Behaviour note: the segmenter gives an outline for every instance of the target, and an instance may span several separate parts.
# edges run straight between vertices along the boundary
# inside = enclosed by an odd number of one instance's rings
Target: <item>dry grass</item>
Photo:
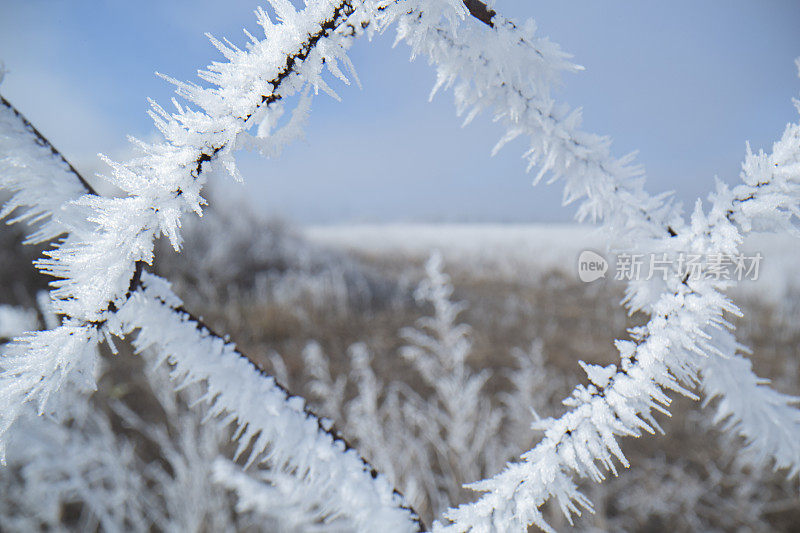
[[[612,340],[625,337],[627,328],[643,323],[644,316],[628,317],[620,304],[622,288],[612,283],[581,284],[558,272],[545,273],[525,281],[511,281],[457,267],[451,269],[457,299],[470,303],[461,320],[471,325],[474,347],[471,362],[476,368],[491,368],[498,371],[490,386],[493,393],[508,387],[499,372],[512,364],[509,352],[513,347],[526,347],[535,338],[541,338],[552,374],[562,378],[557,398],[566,396],[574,384],[584,380],[577,364],[578,359],[607,365],[618,358]],[[277,350],[287,362],[295,389],[302,391],[298,378],[302,373],[301,352],[307,341],[317,340],[330,357],[334,373],[347,373],[346,347],[355,342],[366,342],[377,359],[377,372],[385,379],[401,379],[416,387],[418,380],[397,354],[402,343],[396,333],[429,310],[418,308],[411,296],[413,281],[421,276],[420,262],[409,258],[359,258],[365,267],[397,285],[392,299],[372,301],[363,307],[324,307],[299,300],[290,305],[255,299],[228,304],[225,311],[203,308],[205,316],[222,331],[227,331],[252,356],[269,369],[268,354]],[[634,467],[609,484],[585,486],[598,508],[598,514],[578,522],[582,529],[619,527],[619,517],[628,511],[618,502],[620,493],[652,490],[642,476],[654,463],[677,468],[693,483],[714,485],[714,501],[697,501],[692,512],[705,516],[703,528],[712,525],[721,531],[755,527],[743,513],[755,496],[740,490],[741,476],[751,477],[764,497],[775,502],[765,507],[761,519],[774,531],[794,531],[800,521],[800,505],[794,485],[785,482],[781,476],[738,470],[732,462],[731,447],[716,430],[708,428],[708,408],[704,413],[696,402],[677,397],[671,409],[673,418],[659,417],[665,436],[626,440],[623,447]],[[752,348],[755,368],[762,375],[776,377],[776,386],[786,392],[798,393],[797,348],[800,343],[800,327],[773,307],[756,301],[743,302],[745,317],[737,320],[740,340]],[[626,528],[638,531],[691,531],[699,527],[678,516],[656,514]],[[557,403],[537,407],[546,414],[557,414],[562,408]],[[549,513],[555,525],[567,526],[556,512]],[[723,474],[712,480],[718,468]]]
[[[270,353],[279,352],[287,363],[293,388],[302,393],[302,351],[308,341],[316,340],[330,357],[334,373],[348,373],[347,348],[355,342],[365,342],[376,357],[376,371],[382,378],[403,380],[419,389],[415,375],[397,353],[402,343],[396,332],[428,312],[413,301],[413,286],[421,274],[420,261],[404,257],[362,257],[343,260],[343,268],[365,273],[360,281],[365,296],[334,301],[302,296],[293,300],[273,299],[256,289],[255,275],[269,268],[262,264],[249,265],[245,276],[229,278],[231,286],[207,285],[193,268],[167,262],[160,267],[192,310],[199,314],[216,330],[224,332],[263,367],[270,369]],[[642,323],[643,316],[628,317],[620,305],[621,287],[610,283],[581,284],[557,271],[522,277],[518,280],[498,279],[486,272],[473,272],[466,266],[450,265],[457,299],[467,301],[470,306],[461,319],[471,325],[474,344],[471,363],[476,368],[491,368],[496,371],[489,390],[494,393],[509,387],[500,372],[511,365],[510,349],[528,346],[535,337],[542,340],[550,371],[560,385],[554,399],[566,396],[574,384],[583,381],[577,360],[608,364],[618,358],[612,340],[626,336],[625,329]],[[598,513],[577,523],[581,529],[616,529],[622,523],[633,531],[694,531],[698,526],[685,520],[685,512],[662,515],[655,513],[633,524],[619,521],[631,512],[619,495],[637,493],[647,495],[659,490],[646,475],[655,463],[677,468],[688,482],[712,487],[716,500],[694,502],[693,512],[705,516],[702,527],[723,530],[762,528],[774,531],[798,531],[800,505],[795,484],[786,482],[779,476],[738,469],[732,464],[731,445],[707,424],[708,417],[695,402],[678,397],[672,407],[673,418],[660,417],[665,436],[626,440],[623,447],[633,466],[617,479],[602,485],[586,484],[586,490],[597,506]],[[788,393],[800,393],[797,350],[800,345],[800,295],[794,295],[781,309],[755,300],[740,302],[745,317],[736,321],[739,340],[753,349],[754,368],[760,375],[773,377],[776,388]],[[4,231],[4,249],[13,253],[0,254],[0,285],[3,303],[31,306],[33,294],[46,283],[28,265],[38,252],[17,247],[20,233]],[[117,356],[103,382],[98,402],[110,397],[134,398],[141,415],[158,418],[157,408],[140,385],[141,370],[130,354]],[[753,498],[768,499],[759,523],[748,522],[743,510],[752,507]],[[536,408],[543,414],[558,414],[562,408],[556,402]],[[742,479],[753,482],[761,495],[741,491]],[[566,526],[557,512],[548,513],[556,528]],[[282,262],[280,272],[290,271],[293,265]],[[349,290],[351,281],[344,275],[343,289]],[[710,464],[722,474],[709,473]]]

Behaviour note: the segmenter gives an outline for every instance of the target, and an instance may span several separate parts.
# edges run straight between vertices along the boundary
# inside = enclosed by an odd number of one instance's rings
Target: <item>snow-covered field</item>
[[[540,272],[550,269],[571,270],[581,250],[588,249],[601,250],[605,248],[603,236],[594,228],[572,224],[388,224],[384,225],[351,225],[311,226],[304,229],[305,236],[313,242],[342,249],[375,255],[399,255],[424,258],[434,250],[439,250],[449,263],[469,265],[505,275],[516,275],[524,271]]]
[[[378,256],[402,255],[417,258],[424,258],[437,248],[452,265],[468,266],[487,274],[509,277],[529,277],[551,270],[560,270],[577,278],[577,258],[581,251],[588,249],[603,252],[606,248],[606,236],[596,228],[588,225],[566,224],[354,224],[350,225],[310,226],[303,228],[304,235],[313,242],[330,247]],[[791,290],[800,290],[800,238],[788,235],[754,234],[745,239],[742,251],[746,256],[760,252],[763,257],[757,281],[744,281],[735,289],[743,294],[757,296],[773,301],[778,300]]]

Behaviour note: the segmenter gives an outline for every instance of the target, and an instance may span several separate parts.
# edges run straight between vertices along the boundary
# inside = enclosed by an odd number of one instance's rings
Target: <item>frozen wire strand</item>
[[[722,234],[726,231],[730,231],[731,227],[725,227],[726,223],[734,224],[737,210],[759,197],[759,189],[765,187],[766,181],[754,185],[740,186],[733,198],[725,198],[723,194],[717,196],[712,207],[712,216],[707,218],[699,217],[699,225],[689,228],[675,227],[666,221],[675,218],[652,217],[647,209],[641,208],[642,200],[649,200],[640,186],[628,189],[617,184],[616,176],[607,170],[615,166],[598,163],[597,167],[605,177],[609,194],[596,194],[597,210],[614,214],[614,204],[624,206],[626,222],[637,221],[640,228],[650,228],[649,232],[643,230],[641,234],[665,240],[680,238],[685,239],[694,235],[698,237],[698,241],[706,246],[715,246],[711,236],[715,230]],[[624,345],[629,351],[623,359],[627,366],[616,373],[617,379],[613,379],[616,369],[609,375],[607,369],[596,368],[592,365],[586,365],[587,373],[593,384],[583,391],[596,399],[598,394],[601,399],[607,393],[614,390],[614,385],[633,370],[642,370],[636,353],[644,353],[643,347],[658,348],[657,343],[651,342],[653,331],[659,331],[663,337],[667,325],[676,335],[682,327],[681,322],[692,315],[683,305],[669,306],[670,301],[679,302],[703,299],[714,303],[715,310],[697,322],[701,324],[709,323],[724,326],[722,311],[738,312],[735,307],[721,295],[722,286],[691,286],[687,279],[679,280],[673,293],[667,292],[660,296],[661,305],[648,310],[653,316],[649,326],[640,331],[644,336],[639,339],[639,345],[629,343]],[[608,450],[625,465],[624,457],[618,449],[613,434],[620,434],[612,430],[608,436],[593,443],[596,447],[593,452],[587,452],[580,443],[585,441],[586,435],[573,436],[574,431],[579,429],[578,419],[588,421],[593,409],[580,409],[578,405],[589,406],[575,399],[575,409],[568,414],[574,419],[570,423],[564,419],[553,423],[552,429],[544,440],[555,445],[554,451],[560,447],[562,451],[572,450],[572,463],[577,473],[584,475],[588,473],[599,480],[599,472],[592,463],[599,458],[605,466],[613,471],[613,464],[609,461]],[[709,357],[723,356],[707,338],[708,333],[701,327],[692,332],[692,339],[684,347],[685,353],[683,362],[679,359],[670,361],[674,353],[660,349],[661,354],[655,362],[672,364],[664,368],[668,371],[657,381],[656,376],[646,377],[649,372],[639,376],[642,385],[652,380],[652,385],[669,388],[688,394],[669,374],[674,372],[683,383],[690,383],[695,379],[697,368],[691,366],[697,364],[697,358],[691,357],[692,351],[702,351]],[[453,510],[451,518],[468,518],[470,508],[491,514],[479,525],[466,521],[454,524],[453,530],[465,531],[472,527],[480,528],[496,527],[505,522],[494,520],[491,516],[496,512],[503,513],[482,498],[476,503],[463,506],[463,513]],[[432,57],[434,62],[451,59],[446,53],[452,50],[462,52],[468,45],[444,29],[437,32],[444,45],[445,51],[431,47],[435,53],[442,53],[437,57]],[[496,487],[498,491],[504,493],[503,500],[517,490],[503,487],[521,487],[525,477],[517,478],[512,477],[508,478],[508,484]],[[556,137],[565,143],[565,151],[573,150],[581,144],[577,137],[569,134],[570,130],[566,128],[565,135]],[[656,389],[647,391],[653,387],[645,387],[641,392],[646,393],[645,397],[660,398],[662,402],[668,403],[669,399]],[[550,120],[556,129],[560,126],[558,118],[543,111],[537,111],[537,121],[541,119]],[[644,403],[645,416],[650,409],[657,409],[658,405],[650,399]],[[480,490],[490,490],[491,484],[488,480],[474,486]],[[598,183],[587,182],[587,195],[592,199],[592,187],[598,187]],[[657,309],[663,309],[666,304],[671,311],[662,315],[653,311]],[[507,92],[516,92],[524,96],[523,91],[514,87],[506,87]],[[540,523],[541,515],[531,516],[538,525],[546,528],[546,524]],[[639,423],[643,424],[639,429],[647,429],[648,424],[641,420],[634,423],[634,429]],[[482,86],[475,90],[484,89],[483,95],[489,93],[492,87],[486,88]],[[651,200],[644,205],[652,205],[658,210],[658,203]],[[461,93],[456,96],[469,102],[469,97]],[[623,401],[619,407],[624,407],[627,403],[629,408],[634,403]],[[489,61],[484,63],[488,70],[494,66]],[[782,401],[786,404],[792,398],[784,397]],[[787,200],[790,207],[783,207],[791,211],[791,200]],[[574,450],[585,450],[576,456]],[[527,100],[528,104],[536,104],[535,100]],[[503,109],[496,109],[496,113],[502,113]],[[476,48],[480,48],[485,43],[481,42]],[[557,173],[565,173],[560,169],[556,169]],[[548,169],[548,164],[545,164],[543,171]],[[609,208],[605,209],[603,203],[607,203]],[[566,510],[575,511],[567,505]],[[520,498],[530,503],[531,499]],[[621,433],[631,432],[629,428]],[[575,501],[583,503],[580,497]],[[468,78],[471,72],[463,75]],[[503,505],[498,499],[495,503]],[[551,479],[545,475],[542,479]],[[603,452],[598,457],[597,451]],[[694,318],[702,318],[700,314]],[[584,415],[578,416],[582,410]],[[720,217],[721,212],[725,217]],[[652,352],[650,348],[646,352]],[[579,388],[577,392],[583,392]],[[515,479],[520,482],[511,481]]]
[[[192,323],[200,338],[214,338],[231,349],[221,352],[225,355],[232,354],[248,363],[247,367],[261,379],[268,382],[288,401],[296,396],[266,373],[249,357],[234,347],[223,337],[217,334],[200,319],[193,315],[181,305],[177,307],[170,307],[161,299],[160,304],[176,315],[178,321]],[[314,421],[319,432],[329,437],[332,448],[337,449],[336,443],[340,443],[345,454],[356,455],[362,471],[373,480],[380,478],[386,484],[385,477],[380,475],[335,428],[333,424],[318,417],[304,404],[300,414],[303,418]],[[59,151],[29,122],[23,116],[11,103],[3,98],[3,105],[13,111],[15,116],[25,125],[27,131],[36,137],[38,143],[50,149],[53,155],[68,166],[69,170],[82,184],[87,194],[98,197],[98,194],[73,166],[69,164]],[[409,512],[412,522],[416,524],[418,531],[426,530],[417,513],[406,504],[401,493],[392,487],[392,492],[400,502],[398,507]],[[144,272],[144,262],[138,262],[137,267],[137,274],[134,278],[128,298],[135,292],[139,294],[143,293],[142,278],[154,275]],[[171,294],[171,299],[178,298]]]
[[[337,494],[339,490],[350,500],[359,501],[357,508],[346,509],[339,506],[339,512],[352,517],[365,530],[375,527],[379,520],[385,521],[398,530],[407,530],[409,514],[417,530],[424,530],[415,513],[407,507],[401,495],[389,485],[388,480],[368,464],[332,426],[330,422],[319,418],[308,410],[305,401],[289,392],[206,326],[185,311],[164,279],[145,273],[142,286],[115,316],[122,331],[139,331],[134,343],[138,350],[151,348],[173,364],[172,378],[181,385],[202,381],[208,388],[203,398],[209,404],[210,416],[220,416],[238,426],[239,455],[252,445],[247,463],[252,464],[264,452],[271,464],[288,465],[314,482],[322,483],[327,493]]]
[[[31,122],[14,106],[4,97],[0,94],[0,104],[12,112],[19,120],[22,124],[36,139],[36,143],[50,150],[53,156],[59,160],[61,164],[65,165],[69,172],[77,178],[83,187],[88,193],[96,195],[97,193],[93,187],[88,182],[75,168]]]
[[[0,210],[0,219],[5,219],[7,224],[25,222],[36,230],[25,239],[25,244],[40,244],[50,241],[65,233],[65,223],[58,219],[62,214],[62,206],[85,192],[85,185],[75,172],[74,167],[59,154],[45,137],[16,109],[4,97],[0,96],[0,149],[3,153],[0,163],[0,187],[12,193]]]

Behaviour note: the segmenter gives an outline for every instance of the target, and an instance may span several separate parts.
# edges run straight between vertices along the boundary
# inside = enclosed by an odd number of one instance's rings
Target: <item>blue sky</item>
[[[583,109],[585,130],[612,136],[617,156],[637,149],[652,193],[672,189],[685,204],[708,192],[716,175],[730,183],[737,179],[745,141],[766,149],[797,116],[790,99],[800,93],[794,58],[800,55],[800,2],[793,0],[674,0],[666,3],[653,0],[497,0],[497,8],[509,17],[536,19],[540,32],[563,46],[587,71],[567,77],[558,97]],[[248,153],[240,157],[246,184],[225,183],[224,187],[244,196],[260,211],[302,223],[418,221],[529,222],[570,220],[574,208],[561,206],[559,185],[532,187],[521,160],[522,144],[511,144],[492,159],[489,153],[500,132],[486,116],[464,129],[447,92],[428,102],[434,72],[422,59],[411,64],[407,47],[392,48],[392,34],[371,41],[358,41],[351,54],[364,87],[338,87],[342,103],[323,96],[316,100],[305,141],[290,146],[278,160],[267,160]],[[154,131],[146,112],[146,96],[167,103],[172,88],[154,75],[155,70],[186,80],[219,55],[202,34],[209,32],[243,44],[242,26],[256,32],[252,11],[259,1],[174,0],[126,2],[119,0],[1,0],[0,5],[0,57],[9,72],[0,89],[87,175],[103,169],[95,154],[126,155],[126,134],[147,137]]]

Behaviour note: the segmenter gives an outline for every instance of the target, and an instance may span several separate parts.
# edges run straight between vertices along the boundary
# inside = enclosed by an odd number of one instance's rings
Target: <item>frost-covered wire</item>
[[[49,399],[66,379],[73,379],[93,363],[94,346],[104,338],[111,343],[110,333],[123,334],[122,324],[131,324],[115,314],[125,307],[139,285],[144,263],[152,263],[154,238],[165,234],[177,249],[180,245],[180,214],[189,211],[200,212],[204,201],[200,195],[207,164],[219,164],[238,177],[231,153],[250,138],[246,131],[255,125],[272,125],[275,109],[270,106],[309,87],[333,93],[321,74],[325,71],[348,82],[339,65],[351,66],[344,52],[354,36],[362,33],[385,6],[379,2],[326,1],[313,3],[298,11],[288,1],[276,0],[271,3],[280,23],[275,25],[261,8],[256,14],[267,38],[258,41],[254,36],[245,51],[211,38],[228,61],[211,65],[200,77],[214,86],[206,88],[173,80],[179,93],[195,110],[175,103],[177,111],[171,115],[154,103],[151,113],[165,140],[151,144],[135,141],[143,156],[123,164],[107,161],[114,171],[111,180],[127,197],[105,198],[88,194],[74,201],[74,190],[43,212],[51,212],[72,199],[71,205],[89,212],[88,221],[64,221],[70,236],[36,265],[45,273],[57,278],[51,293],[56,311],[65,317],[62,325],[48,332],[29,334],[14,341],[4,359],[0,392],[7,406],[0,419],[0,435],[5,434],[25,402],[35,401],[43,412]],[[345,450],[320,421],[299,407],[300,398],[289,400],[287,392],[253,370],[251,363],[235,354],[229,357],[241,376],[250,376],[249,401],[258,402],[256,393],[271,394],[275,404],[283,402],[282,430],[309,439],[280,446],[283,435],[273,427],[253,423],[274,420],[256,418],[243,427],[245,442],[259,431],[260,453],[269,444],[271,458],[292,464],[331,483],[326,474],[337,473],[339,478],[352,479],[357,491],[340,495],[358,501],[359,522],[382,519],[402,530],[418,528],[414,514],[403,507],[402,499],[352,450]],[[212,404],[240,420],[246,411],[235,386],[218,390],[224,393]],[[281,135],[269,134],[271,128],[258,127],[261,144],[297,136],[283,129]],[[288,125],[295,130],[309,104],[303,95],[299,109]],[[232,347],[206,333],[198,342],[219,343],[232,353]],[[318,451],[323,454],[317,460],[335,465],[327,469],[310,465]],[[146,328],[140,328],[138,338],[146,339]],[[176,310],[164,307],[166,314],[174,315]],[[217,373],[209,372],[212,385]],[[45,187],[33,187],[39,195]]]
[[[66,221],[58,220],[71,214],[69,222],[76,223],[82,222],[71,209],[64,209],[64,205],[93,189],[74,168],[26,118],[4,98],[0,95],[0,188],[9,191],[12,195],[0,211],[0,219],[6,219],[7,223],[24,222],[34,225],[38,228],[27,238],[26,243],[32,244],[46,242],[64,233]]]
[[[712,198],[708,214],[698,205],[688,222],[683,222],[679,208],[664,195],[650,196],[644,189],[641,169],[633,165],[631,156],[619,159],[610,155],[610,140],[581,132],[579,112],[557,105],[550,96],[548,78],[539,74],[545,61],[545,42],[535,40],[532,31],[497,19],[493,29],[455,27],[447,20],[420,16],[424,29],[410,19],[400,23],[400,39],[408,40],[415,52],[425,51],[438,70],[438,86],[453,86],[458,110],[470,119],[482,110],[490,110],[507,129],[499,145],[522,135],[529,140],[528,166],[540,168],[536,181],[548,174],[565,182],[565,201],[581,200],[577,217],[603,221],[618,238],[617,242],[638,250],[736,254],[741,237],[739,231],[750,229],[746,219],[736,213],[752,213],[755,218],[786,221],[797,212],[797,170],[792,164],[779,165],[782,176],[755,183],[745,176],[745,184],[727,197],[722,188]],[[632,283],[627,292],[627,306],[632,310],[643,310],[652,316],[647,325],[635,330],[631,341],[618,341],[621,364],[604,367],[584,364],[590,384],[578,387],[565,403],[572,409],[559,419],[540,422],[546,436],[536,447],[496,477],[471,486],[487,493],[477,501],[446,512],[447,523],[438,523],[434,529],[460,531],[476,530],[523,531],[531,522],[549,530],[538,507],[554,497],[568,516],[592,505],[577,489],[573,476],[603,480],[605,469],[615,473],[614,460],[628,466],[617,439],[659,430],[653,412],[665,412],[670,400],[665,391],[672,390],[693,397],[689,389],[702,378],[703,360],[732,357],[711,336],[728,334],[725,313],[738,314],[738,310],[723,293],[730,283],[706,280],[690,281],[674,272],[662,283]],[[789,429],[770,433],[779,438],[800,434],[792,397],[778,395],[759,407],[763,413],[787,415],[772,422]],[[791,473],[800,460],[795,451],[792,441],[769,445],[771,453],[786,449],[790,453],[773,457],[779,466],[789,466]],[[796,143],[785,151],[798,154]],[[561,70],[570,70],[560,55]],[[776,400],[783,408],[772,409]],[[739,394],[735,388],[723,393]]]
[[[33,333],[14,342],[15,357],[5,360],[0,396],[10,408],[0,413],[0,440],[14,420],[17,406],[30,400],[39,404],[41,411],[62,381],[90,363],[85,355],[94,351],[80,344],[94,345],[102,339],[111,340],[106,321],[121,306],[137,284],[144,264],[153,262],[153,240],[165,234],[176,248],[180,246],[180,216],[186,211],[200,212],[204,201],[200,194],[205,179],[204,168],[218,164],[237,176],[232,153],[244,141],[250,128],[267,120],[271,105],[305,89],[329,91],[323,71],[346,80],[339,64],[350,65],[344,52],[352,37],[361,33],[382,4],[347,0],[314,2],[298,12],[288,0],[274,0],[272,6],[281,23],[275,25],[262,9],[257,16],[267,38],[262,40],[252,39],[246,51],[212,40],[228,61],[213,64],[200,75],[213,86],[205,87],[175,81],[177,91],[193,108],[176,105],[177,112],[170,114],[154,103],[152,115],[165,139],[151,144],[133,140],[143,156],[126,163],[108,162],[114,173],[109,180],[127,196],[112,199],[89,194],[71,202],[74,212],[86,215],[60,219],[70,236],[37,263],[41,271],[56,278],[51,292],[56,312],[65,317],[63,325],[48,333]],[[27,201],[32,218],[56,210],[77,191],[70,190],[51,205],[44,205],[42,195],[55,189],[37,183],[34,199],[17,199],[16,205]],[[62,340],[55,357],[48,357],[43,347],[57,338]],[[35,361],[26,359],[25,353],[42,355]],[[54,228],[41,236],[53,236]]]
[[[94,349],[103,334],[110,342],[108,323],[114,323],[113,333],[123,334],[124,318],[116,316],[140,284],[143,263],[152,259],[152,239],[159,233],[168,233],[177,246],[177,219],[187,193],[195,187],[194,207],[199,208],[202,164],[216,158],[224,160],[238,134],[244,134],[251,116],[304,86],[326,89],[320,76],[323,67],[340,76],[337,64],[347,40],[363,29],[364,6],[354,7],[348,2],[319,4],[297,13],[287,2],[275,2],[274,8],[284,23],[274,27],[262,10],[258,19],[269,35],[269,43],[254,41],[248,52],[230,49],[216,42],[232,62],[226,66],[215,63],[204,77],[217,79],[223,86],[231,82],[224,73],[259,78],[258,87],[247,81],[251,105],[249,113],[234,113],[230,108],[209,110],[208,127],[229,127],[228,136],[209,151],[201,131],[177,141],[166,122],[158,122],[169,142],[152,147],[147,156],[126,166],[115,164],[117,183],[131,196],[111,199],[89,194],[77,200],[71,190],[62,203],[76,209],[87,208],[93,227],[67,220],[68,238],[40,264],[45,272],[62,278],[53,292],[56,310],[65,317],[63,324],[49,332],[28,334],[11,345],[4,358],[2,393],[8,400],[0,428],[4,434],[28,399],[38,400],[40,412],[45,410],[49,397],[58,390],[65,379],[91,375]],[[269,377],[262,376],[246,358],[203,328],[189,327],[198,337],[197,342],[224,346],[229,359],[215,360],[211,351],[212,363],[231,364],[239,371],[237,379],[250,375],[246,398],[258,406],[259,394],[272,392],[273,403],[285,402],[280,420],[269,419],[269,408],[262,418],[246,417],[237,386],[221,387],[213,405],[236,419],[247,418],[242,441],[246,443],[257,432],[260,445],[253,458],[270,445],[269,459],[296,466],[298,473],[322,484],[352,478],[339,498],[355,505],[340,504],[340,513],[357,513],[356,523],[367,525],[382,520],[403,531],[420,528],[415,514],[404,506],[402,498],[322,421],[301,407],[302,399],[292,398]],[[178,83],[179,91],[202,107],[211,93],[217,95],[213,105],[229,106],[231,97],[215,90],[202,90]],[[174,192],[163,181],[179,173],[188,184]],[[187,169],[184,157],[192,142],[198,143],[196,162]],[[182,109],[168,121],[174,127],[186,117],[197,118],[197,113]],[[293,428],[295,437],[308,437],[308,442],[277,443]],[[163,307],[178,323],[190,316],[173,308]],[[165,213],[174,226],[166,230],[160,217]],[[282,422],[278,429],[257,422]],[[152,171],[161,170],[160,179],[149,179]],[[102,305],[103,295],[119,294]],[[41,194],[39,184],[26,184]],[[231,116],[241,117],[232,125],[229,120]],[[137,340],[148,330],[140,328]]]
[[[171,365],[171,378],[181,386],[199,382],[206,388],[200,400],[208,404],[208,417],[217,417],[236,426],[235,439],[238,443],[237,457],[248,451],[246,464],[261,464],[293,472],[318,494],[327,495],[326,507],[332,514],[348,517],[360,531],[371,531],[384,527],[394,531],[412,531],[420,529],[416,514],[405,506],[402,496],[331,428],[331,422],[318,418],[308,411],[302,398],[291,395],[272,378],[264,374],[232,345],[213,333],[203,324],[186,312],[166,281],[145,272],[139,291],[135,291],[113,317],[115,329],[127,333],[137,332],[133,344],[140,351],[150,349]]]
[[[581,113],[556,102],[550,93],[563,74],[581,70],[557,45],[537,35],[534,21],[519,25],[494,14],[491,29],[477,23],[462,22],[456,14],[447,12],[443,6],[451,4],[445,0],[418,2],[418,10],[399,20],[398,40],[408,43],[414,55],[426,55],[438,73],[434,92],[452,87],[458,112],[467,123],[486,110],[505,127],[506,132],[495,147],[495,152],[512,140],[522,136],[529,144],[525,155],[529,169],[538,168],[536,183],[549,173],[551,181],[564,179],[565,202],[584,199],[578,209],[578,218],[603,219],[619,233],[635,230],[634,237],[657,229],[660,236],[662,229],[652,224],[643,226],[637,222],[644,217],[655,223],[666,221],[677,215],[677,209],[662,196],[651,197],[644,189],[643,170],[633,163],[633,154],[617,159],[610,154],[611,139],[580,131]]]
[[[0,218],[5,218],[8,223],[26,222],[33,229],[26,243],[42,243],[67,233],[69,227],[87,226],[86,212],[71,203],[87,192],[94,193],[93,189],[36,128],[4,98],[0,97],[0,187],[13,193],[0,212]],[[0,397],[5,408],[0,412],[0,459],[2,459],[6,434],[12,423],[29,408],[23,404],[32,399],[40,414],[48,411],[48,400],[67,381],[89,389],[94,388],[93,375],[96,362],[96,332],[86,329],[72,320],[66,320],[61,328],[37,332],[38,326],[15,332],[14,340],[3,347],[3,356],[0,360]],[[51,312],[43,310],[46,319]]]

